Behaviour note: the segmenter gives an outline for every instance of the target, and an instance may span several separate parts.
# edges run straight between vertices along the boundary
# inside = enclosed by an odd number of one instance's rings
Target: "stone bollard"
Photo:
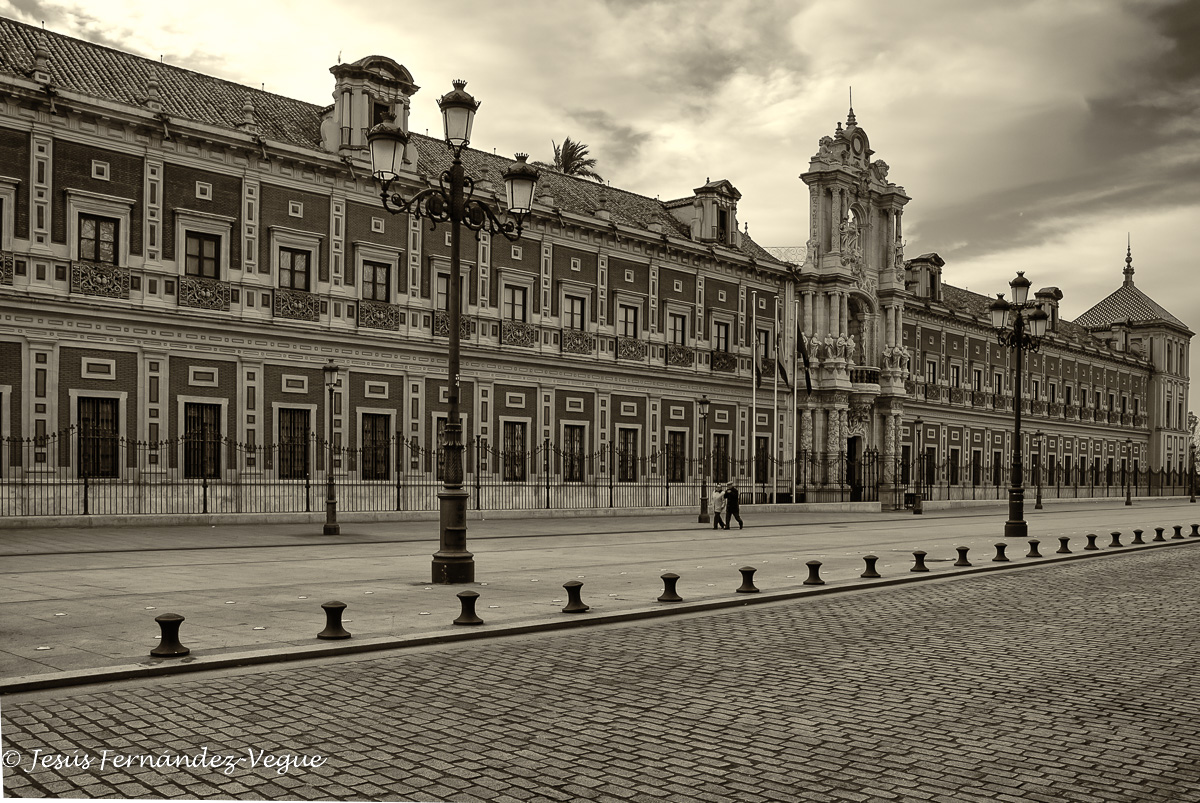
[[[868,555],[863,557],[865,564],[865,571],[859,576],[862,578],[879,578],[881,576],[876,569],[876,564],[878,560],[878,557],[874,555]]]
[[[1140,545],[1145,543],[1142,537],[1143,530],[1139,529],[1133,529],[1134,538],[1130,544],[1136,545]]]
[[[456,596],[460,599],[461,611],[459,617],[454,620],[452,624],[461,625],[481,625],[485,622],[476,615],[475,608],[476,603],[479,593],[472,591],[461,591]]]
[[[562,610],[563,613],[580,613],[588,611],[591,607],[581,602],[581,589],[583,584],[577,580],[570,580],[562,586],[568,592],[568,603]]]
[[[155,621],[160,625],[161,635],[160,644],[149,653],[154,657],[181,657],[190,654],[190,650],[182,645],[179,640],[179,630],[182,623],[185,619],[182,615],[171,613],[155,616]]]
[[[1182,525],[1174,525],[1173,527],[1174,533],[1171,538],[1174,539],[1180,539],[1184,538],[1182,531]]]
[[[660,576],[664,583],[664,589],[662,594],[656,600],[660,602],[682,602],[683,598],[677,593],[676,586],[679,579],[679,575],[672,573],[666,573]]]
[[[823,585],[824,583],[820,576],[820,569],[823,564],[819,561],[813,560],[806,563],[809,571],[809,577],[802,583],[806,585]]]
[[[1200,537],[1200,524],[1194,523],[1190,525],[1192,529],[1190,533],[1190,537]]]
[[[1111,535],[1111,541],[1108,548],[1118,547],[1122,547],[1123,545],[1120,540],[1121,532],[1118,531],[1114,531],[1110,533]]]
[[[1039,550],[1040,540],[1033,539],[1028,542],[1030,548],[1026,558],[1038,558],[1043,557]]]
[[[735,590],[739,593],[757,593],[761,590],[754,585],[753,576],[756,571],[754,567],[747,566],[739,569],[743,579],[742,585]]]
[[[968,567],[972,565],[968,559],[967,554],[969,550],[969,547],[955,547],[958,554],[958,560],[952,565],[959,567]]]
[[[913,551],[914,561],[914,566],[909,570],[912,572],[927,572],[931,570],[924,564],[924,559],[927,553],[923,551]]]
[[[1068,536],[1061,536],[1057,539],[1060,541],[1060,548],[1056,552],[1056,554],[1070,554],[1071,552],[1068,546],[1070,539]]]
[[[1010,559],[1006,556],[1005,552],[1007,544],[1003,543],[996,543],[994,545],[996,549],[996,556],[991,560],[994,562],[1008,562]]]
[[[1155,527],[1156,536],[1151,540],[1155,542],[1165,541],[1164,535],[1165,528],[1161,527]]]
[[[1099,548],[1096,543],[1097,535],[1095,534],[1086,534],[1087,544],[1084,548],[1085,551],[1091,551],[1098,550]]]
[[[345,630],[342,624],[342,619],[346,604],[339,601],[330,601],[321,605],[326,615],[326,626],[324,630],[317,634],[317,638],[330,640],[347,639],[351,637],[351,633]]]

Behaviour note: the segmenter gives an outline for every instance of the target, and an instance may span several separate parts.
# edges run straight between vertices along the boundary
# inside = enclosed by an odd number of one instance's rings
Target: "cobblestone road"
[[[668,620],[401,652],[386,657],[224,673],[2,700],[5,758],[5,790],[17,796],[466,801],[1012,801],[1200,801],[1200,698],[1193,675],[1200,659],[1199,568],[1194,549],[1164,549]],[[199,756],[204,748],[242,760],[227,773],[220,768],[99,768],[101,754]],[[323,756],[324,766],[288,770],[249,766],[253,750],[275,755]],[[92,768],[29,769],[35,752],[93,758]]]

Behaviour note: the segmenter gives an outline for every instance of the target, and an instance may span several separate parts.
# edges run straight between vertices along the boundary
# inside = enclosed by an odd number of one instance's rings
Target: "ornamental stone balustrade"
[[[359,327],[391,331],[399,331],[399,305],[375,301],[365,300],[360,302],[358,308],[357,323]]]
[[[647,358],[648,350],[647,343],[641,339],[618,336],[616,352],[618,360],[638,360],[643,361]]]
[[[666,365],[673,367],[692,367],[695,362],[695,353],[693,349],[682,345],[672,344],[667,346],[666,357]]]
[[[76,261],[71,264],[71,293],[118,299],[128,299],[130,288],[130,269],[123,267],[86,261]]]
[[[318,296],[310,292],[281,288],[275,291],[274,298],[273,313],[274,317],[312,322],[319,321],[320,306]]]
[[[596,337],[589,333],[575,329],[562,329],[561,334],[561,352],[569,354],[577,354],[590,355],[595,353],[596,345]]]
[[[731,373],[736,372],[738,365],[738,360],[735,355],[727,351],[717,350],[711,351],[711,367],[714,372]]]
[[[538,331],[536,327],[528,323],[519,321],[506,320],[501,323],[501,344],[529,348],[537,345],[538,337]]]
[[[215,311],[226,311],[230,310],[231,289],[228,282],[210,278],[191,276],[183,276],[179,278],[178,306]]]

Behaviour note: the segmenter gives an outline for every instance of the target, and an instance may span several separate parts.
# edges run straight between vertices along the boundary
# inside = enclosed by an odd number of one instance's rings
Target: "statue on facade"
[[[860,241],[860,229],[853,219],[843,220],[840,226],[840,239],[842,260],[843,264],[857,263],[861,261],[862,253]]]
[[[825,359],[833,359],[837,357],[837,347],[831,334],[827,334],[824,340]]]
[[[836,342],[837,356],[839,359],[846,360],[848,349],[849,344],[844,335],[839,335]]]
[[[847,347],[847,358],[851,366],[857,364],[857,347],[854,335],[850,334],[848,338]]]

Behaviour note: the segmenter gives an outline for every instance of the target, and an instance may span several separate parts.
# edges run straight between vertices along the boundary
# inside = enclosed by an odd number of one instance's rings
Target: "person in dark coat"
[[[738,520],[739,529],[743,529],[743,521],[740,516],[739,493],[733,483],[729,483],[724,495],[726,502],[726,512],[725,523],[727,530],[734,519]]]

